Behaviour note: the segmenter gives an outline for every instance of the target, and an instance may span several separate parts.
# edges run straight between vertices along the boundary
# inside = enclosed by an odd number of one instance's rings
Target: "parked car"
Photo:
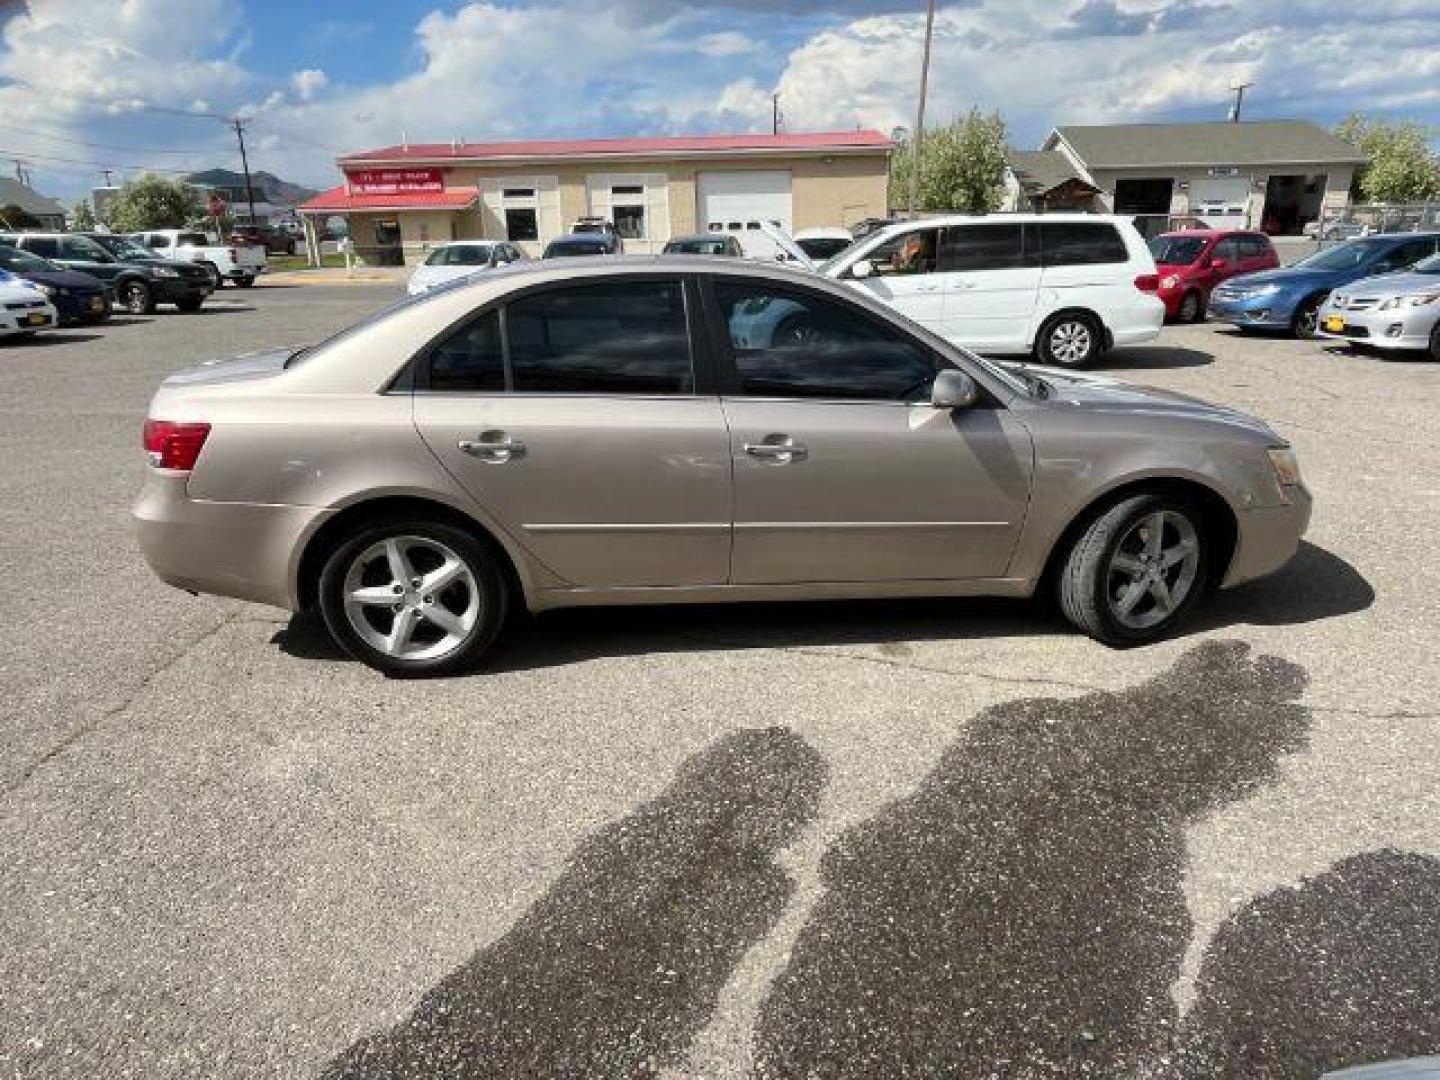
[[[40,330],[57,327],[60,321],[58,312],[48,297],[33,283],[0,269],[0,337],[13,340],[30,337]]]
[[[543,259],[567,257],[623,254],[623,246],[619,237],[613,232],[587,232],[585,233],[574,233],[555,238],[548,243],[542,254]]]
[[[767,223],[761,227],[800,264],[873,295],[947,339],[988,354],[1033,354],[1043,363],[1078,368],[1093,362],[1113,345],[1145,342],[1159,335],[1166,308],[1156,295],[1158,278],[1151,253],[1128,217],[1054,213],[979,217],[955,215],[900,222],[871,234],[829,260],[816,264],[782,231]]]
[[[406,291],[414,295],[440,284],[484,270],[506,265],[527,258],[519,248],[507,241],[461,240],[444,244],[433,250],[411,276]]]
[[[838,254],[855,242],[855,238],[849,231],[840,228],[819,227],[797,231],[794,235],[794,241],[813,261],[822,261]]]
[[[56,309],[60,324],[96,323],[110,317],[111,298],[103,281],[91,275],[71,270],[14,247],[0,245],[0,268],[21,279],[29,281],[48,297]]]
[[[153,313],[158,303],[172,303],[182,312],[197,312],[212,289],[208,274],[170,261],[133,260],[114,256],[103,246],[81,233],[26,233],[0,234],[0,244],[15,247],[63,266],[98,278],[110,289],[116,304],[131,314]]]
[[[1357,346],[1390,352],[1403,351],[1428,352],[1430,359],[1440,361],[1440,253],[1411,266],[1408,270],[1358,280],[1331,293],[1320,309],[1317,332],[1323,337],[1346,341]]]
[[[267,254],[280,254],[291,255],[295,254],[297,243],[296,237],[288,231],[279,228],[247,226],[235,228],[226,239],[227,244],[235,246],[258,246],[264,248]]]
[[[1211,585],[1231,586],[1277,569],[1294,555],[1312,508],[1291,447],[1260,420],[1189,397],[1065,371],[982,360],[901,315],[891,306],[829,277],[740,259],[544,261],[411,297],[311,348],[273,350],[172,375],[158,388],[143,429],[150,467],[134,509],[141,548],[153,571],[172,585],[300,610],[317,606],[336,641],[364,662],[393,675],[455,673],[479,659],[500,632],[511,604],[535,610],[576,605],[985,594],[1025,597],[1053,582],[1064,613],[1083,631],[1112,645],[1151,641],[1172,631]],[[802,306],[810,331],[757,350],[735,336],[736,317],[779,303]]]
[[[138,232],[129,234],[137,242],[164,258],[199,265],[210,272],[215,288],[228,280],[241,287],[250,287],[266,267],[267,258],[264,246],[221,244],[217,237],[199,231],[167,229]]]
[[[1302,225],[1302,235],[1313,238],[1329,240],[1344,240],[1366,236],[1373,231],[1370,227],[1360,222],[1343,220],[1332,220],[1327,222],[1311,221]]]
[[[1212,290],[1209,308],[1210,317],[1245,330],[1259,329],[1287,331],[1298,337],[1315,337],[1319,310],[1329,292],[1358,280],[1407,268],[1440,250],[1440,233],[1416,234],[1379,234],[1345,242],[1318,252],[1294,265],[1231,279]]]
[[[673,238],[664,245],[663,254],[691,255],[712,255],[736,257],[742,257],[744,253],[739,241],[732,235],[720,233],[701,233]]]
[[[570,230],[571,234],[597,233],[616,234],[616,229],[612,221],[600,216],[582,216],[575,221]]]
[[[1204,319],[1210,292],[1220,282],[1239,275],[1278,267],[1280,262],[1272,242],[1264,233],[1253,231],[1187,230],[1161,234],[1148,242],[1159,274],[1158,295],[1165,305],[1167,317],[1186,324]]]

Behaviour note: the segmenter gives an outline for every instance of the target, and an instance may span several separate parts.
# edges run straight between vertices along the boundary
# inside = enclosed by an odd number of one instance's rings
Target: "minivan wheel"
[[[1100,355],[1103,344],[1100,329],[1091,317],[1081,314],[1062,314],[1051,319],[1042,328],[1037,338],[1036,348],[1037,356],[1041,363],[1064,367],[1084,367]]]
[[[1201,320],[1202,313],[1199,294],[1191,290],[1183,296],[1177,314],[1177,321],[1183,324],[1195,323]]]
[[[121,306],[129,313],[137,315],[152,314],[155,310],[155,303],[152,292],[148,285],[139,280],[129,280],[120,286],[117,297]]]
[[[437,522],[411,521],[379,524],[359,531],[335,549],[324,564],[319,585],[320,609],[333,638],[351,655],[389,676],[453,675],[471,668],[492,644],[504,622],[508,597],[500,569],[483,544],[465,530]]]
[[[1180,499],[1142,493],[1119,502],[1089,524],[1067,552],[1058,580],[1059,602],[1068,619],[1092,638],[1116,646],[1142,644],[1164,637],[1179,623],[1205,589],[1208,569],[1208,541],[1204,523],[1194,505]]]

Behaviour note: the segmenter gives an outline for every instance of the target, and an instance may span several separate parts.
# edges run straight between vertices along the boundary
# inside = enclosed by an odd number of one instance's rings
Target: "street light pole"
[[[918,211],[919,176],[925,112],[936,0],[927,0],[927,10],[916,123],[912,145],[908,203],[909,216],[913,221]]]

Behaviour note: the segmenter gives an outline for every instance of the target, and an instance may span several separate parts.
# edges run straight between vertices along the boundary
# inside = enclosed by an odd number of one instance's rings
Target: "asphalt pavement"
[[[1218,326],[1170,327],[1154,345],[1115,353],[1104,370],[1256,411],[1295,443],[1317,506],[1307,545],[1282,574],[1211,599],[1179,640],[1117,653],[1078,636],[1041,604],[966,600],[559,612],[520,622],[485,672],[452,681],[388,681],[339,655],[315,624],[272,609],[179,593],[153,579],[135,550],[127,510],[141,478],[140,421],[158,379],[200,359],[321,337],[400,295],[393,285],[227,288],[199,314],[161,313],[0,347],[0,556],[10,625],[0,640],[1,1075],[20,1077],[1101,1077],[1312,1077],[1325,1069],[1440,1047],[1440,681],[1432,658],[1439,625],[1440,365],[1356,356],[1323,344],[1243,337]]]

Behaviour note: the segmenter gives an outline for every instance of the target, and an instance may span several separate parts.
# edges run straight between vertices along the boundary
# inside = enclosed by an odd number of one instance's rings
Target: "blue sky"
[[[334,0],[0,0],[0,170],[16,155],[27,161],[37,188],[66,199],[84,193],[108,166],[122,179],[146,168],[176,170],[238,164],[233,135],[207,113],[249,117],[252,166],[317,186],[334,182],[336,153],[394,142],[492,138],[769,130],[771,93],[779,93],[787,127],[797,130],[908,126],[913,114],[924,0],[388,0],[384,4]],[[1377,0],[1347,7],[1330,0],[954,0],[942,3],[936,26],[931,117],[940,121],[974,105],[1002,111],[1017,146],[1035,146],[1053,124],[1224,118],[1234,82],[1254,82],[1245,100],[1247,118],[1306,117],[1328,125],[1354,109],[1440,126],[1440,0]]]

